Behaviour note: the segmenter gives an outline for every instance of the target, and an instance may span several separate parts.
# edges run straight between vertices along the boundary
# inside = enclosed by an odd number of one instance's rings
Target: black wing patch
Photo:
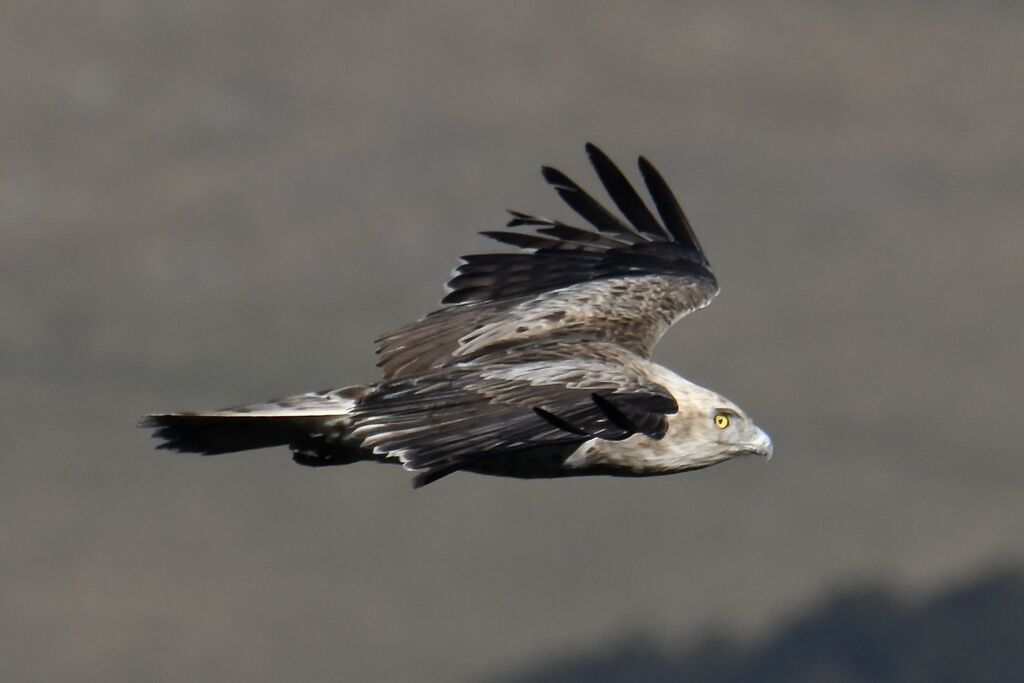
[[[622,383],[623,369],[614,367],[615,377],[605,377],[597,365],[582,363],[576,372],[569,365],[574,361],[562,361],[548,368],[550,383],[541,383],[546,369],[533,367],[527,379],[494,367],[452,368],[426,376],[395,380],[378,385],[374,393],[362,401],[352,415],[353,436],[362,439],[362,447],[401,458],[409,470],[455,470],[487,458],[501,456],[539,446],[579,444],[590,439],[621,440],[639,433],[659,440],[667,431],[667,415],[677,412],[676,401],[665,388],[639,377],[628,383]]]
[[[717,285],[707,260],[679,203],[658,171],[644,157],[639,159],[640,172],[660,218],[660,223],[618,167],[597,147],[588,143],[585,150],[604,188],[625,219],[619,218],[562,172],[550,167],[543,167],[543,176],[565,202],[596,231],[512,210],[508,227],[534,227],[536,234],[507,231],[489,231],[481,234],[530,252],[467,255],[448,284],[450,291],[442,302],[446,304],[491,301],[528,296],[584,282],[611,277],[653,275],[677,276],[704,283],[709,291],[717,291]]]

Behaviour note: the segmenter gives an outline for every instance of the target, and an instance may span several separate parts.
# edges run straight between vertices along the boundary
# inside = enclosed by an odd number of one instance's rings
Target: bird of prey
[[[481,233],[519,251],[468,255],[452,275],[441,308],[377,340],[381,380],[368,386],[353,386],[216,411],[152,414],[143,421],[165,449],[209,455],[288,445],[297,464],[318,467],[365,461],[400,463],[415,474],[413,485],[418,488],[457,471],[521,478],[550,478],[582,475],[653,476],[703,468],[742,455],[772,456],[772,440],[733,402],[649,360],[652,348],[667,329],[682,317],[709,304],[720,289],[686,215],[661,174],[642,156],[638,169],[653,203],[654,213],[607,154],[587,143],[586,152],[599,180],[622,216],[608,209],[562,172],[544,166],[543,177],[589,228],[513,210],[506,230]]]

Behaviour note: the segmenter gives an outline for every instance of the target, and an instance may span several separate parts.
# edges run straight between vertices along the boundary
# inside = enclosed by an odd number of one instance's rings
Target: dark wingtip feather
[[[630,223],[641,233],[660,240],[671,239],[671,235],[660,225],[627,178],[609,156],[592,143],[587,142],[585,148],[592,165],[611,199]]]
[[[699,254],[703,263],[707,265],[707,260],[689,221],[685,214],[680,203],[664,178],[654,165],[642,155],[638,159],[638,165],[644,181],[665,226],[676,241],[683,245],[690,246]]]
[[[573,190],[578,189],[577,184],[561,171],[553,167],[545,165],[541,167],[541,172],[546,182],[556,188],[561,188]]]
[[[548,183],[554,187],[559,196],[575,211],[598,230],[602,232],[620,235],[632,240],[640,239],[641,235],[636,232],[607,209],[585,191],[574,181],[557,169],[545,165],[542,169],[542,175]]]
[[[641,157],[638,164],[652,199],[643,199],[609,157],[593,143],[587,141],[585,148],[592,165],[607,193],[622,214],[604,206],[564,173],[551,166],[542,166],[542,175],[564,202],[589,224],[576,227],[553,219],[509,209],[508,228],[533,228],[522,232],[507,230],[484,231],[483,235],[531,253],[467,255],[448,284],[449,291],[441,301],[444,306],[518,297],[606,277],[654,275],[680,275],[715,285],[709,266],[678,204],[664,180],[647,160]],[[662,219],[654,217],[655,208]]]

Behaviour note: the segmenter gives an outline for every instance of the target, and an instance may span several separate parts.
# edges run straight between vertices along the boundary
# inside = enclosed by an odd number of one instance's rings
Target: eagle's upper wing
[[[400,458],[407,468],[426,472],[427,481],[473,463],[536,448],[570,446],[563,456],[588,439],[621,440],[640,433],[659,440],[667,430],[666,416],[678,410],[674,396],[637,365],[645,362],[609,343],[573,344],[554,342],[538,346],[488,354],[475,360],[406,378],[394,379],[377,384],[350,412],[351,436],[359,439],[363,448],[373,449],[377,454]]]
[[[641,156],[638,165],[660,221],[613,162],[598,147],[587,143],[586,150],[600,181],[626,220],[612,213],[560,171],[545,166],[542,173],[563,200],[594,229],[585,229],[558,221],[513,211],[509,227],[529,226],[535,232],[485,231],[488,237],[524,250],[520,252],[467,255],[448,284],[449,290],[441,309],[378,340],[379,363],[387,379],[410,376],[500,348],[558,340],[602,341],[614,343],[646,358],[667,328],[685,314],[707,305],[719,290],[706,258],[681,207],[659,172]]]

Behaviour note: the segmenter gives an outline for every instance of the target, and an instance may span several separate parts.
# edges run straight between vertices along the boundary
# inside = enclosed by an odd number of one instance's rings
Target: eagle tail
[[[371,390],[367,387],[349,387],[327,392],[314,392],[270,402],[237,407],[214,411],[150,414],[140,423],[140,427],[154,429],[153,437],[161,441],[157,448],[174,451],[212,455],[287,445],[295,452],[296,460],[304,464],[340,464],[339,456],[346,455],[345,462],[356,461],[357,446],[344,442],[348,426],[347,417],[362,397]],[[322,455],[323,461],[305,462]]]

